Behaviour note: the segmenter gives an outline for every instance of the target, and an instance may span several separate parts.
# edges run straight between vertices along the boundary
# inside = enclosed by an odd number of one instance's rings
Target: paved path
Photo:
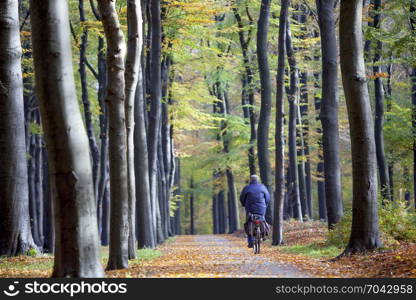
[[[158,258],[144,262],[137,267],[130,271],[132,277],[186,277],[188,278],[209,277],[309,277],[309,275],[293,266],[283,262],[273,261],[262,255],[254,255],[251,249],[245,248],[240,240],[224,235],[194,235],[177,236],[174,241],[166,243],[159,248],[165,254]]]

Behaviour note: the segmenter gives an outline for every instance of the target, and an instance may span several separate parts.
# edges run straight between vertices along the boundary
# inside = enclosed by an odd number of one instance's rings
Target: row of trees
[[[115,1],[29,1],[10,0],[2,2],[0,9],[0,27],[2,40],[0,48],[1,118],[1,160],[0,187],[1,215],[0,254],[10,256],[24,254],[32,248],[55,253],[53,277],[100,277],[104,275],[100,257],[100,244],[110,246],[107,270],[127,268],[129,259],[136,258],[136,248],[155,247],[178,229],[178,218],[171,217],[170,199],[175,179],[178,186],[179,179],[175,174],[175,159],[173,149],[173,130],[168,109],[169,102],[170,60],[169,53],[161,51],[164,35],[160,24],[165,12],[160,6],[160,1],[125,1],[123,19]],[[78,73],[75,77],[73,51],[78,52]],[[82,107],[78,101],[78,90],[80,92]],[[73,7],[77,7],[78,14],[74,14]]]
[[[107,269],[128,268],[128,260],[135,257],[136,248],[153,247],[175,234],[205,232],[224,233],[237,231],[244,217],[236,199],[249,174],[258,173],[273,196],[273,204],[267,212],[267,220],[274,225],[273,245],[283,243],[283,220],[293,218],[303,221],[315,218],[327,221],[331,230],[340,220],[352,197],[353,220],[351,240],[346,253],[375,248],[380,246],[377,221],[378,189],[383,200],[411,199],[410,164],[414,165],[416,116],[414,61],[411,54],[414,48],[415,10],[413,1],[318,1],[304,0],[214,1],[188,0],[184,1],[92,0],[46,1],[7,0],[0,3],[0,161],[0,254],[11,256],[25,253],[32,248],[55,253],[54,276],[103,276],[98,244],[111,246]],[[341,67],[343,89],[340,89],[338,63]],[[349,183],[352,164],[352,194]]]

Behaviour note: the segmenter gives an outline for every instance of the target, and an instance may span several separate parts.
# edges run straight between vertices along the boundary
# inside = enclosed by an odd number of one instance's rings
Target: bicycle
[[[253,214],[250,216],[253,225],[252,230],[252,234],[254,238],[253,246],[254,254],[259,254],[260,252],[261,246],[260,246],[263,239],[262,228],[263,217],[260,215]]]

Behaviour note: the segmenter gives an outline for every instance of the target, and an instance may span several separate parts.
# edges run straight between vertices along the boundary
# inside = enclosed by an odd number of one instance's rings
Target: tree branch
[[[89,70],[90,70],[96,79],[99,80],[99,76],[97,72],[96,72],[94,68],[89,62],[86,57],[85,57],[84,61]]]
[[[98,11],[95,5],[94,0],[89,0],[90,4],[90,6],[95,17],[98,21],[101,21],[101,16]]]
[[[22,31],[25,25],[30,14],[30,11],[29,8],[24,19],[20,27],[20,32]]]

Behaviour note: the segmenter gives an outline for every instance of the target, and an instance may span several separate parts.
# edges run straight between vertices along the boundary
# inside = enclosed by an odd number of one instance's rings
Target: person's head
[[[250,176],[250,181],[251,183],[258,182],[259,182],[259,177],[256,175],[254,174]]]

